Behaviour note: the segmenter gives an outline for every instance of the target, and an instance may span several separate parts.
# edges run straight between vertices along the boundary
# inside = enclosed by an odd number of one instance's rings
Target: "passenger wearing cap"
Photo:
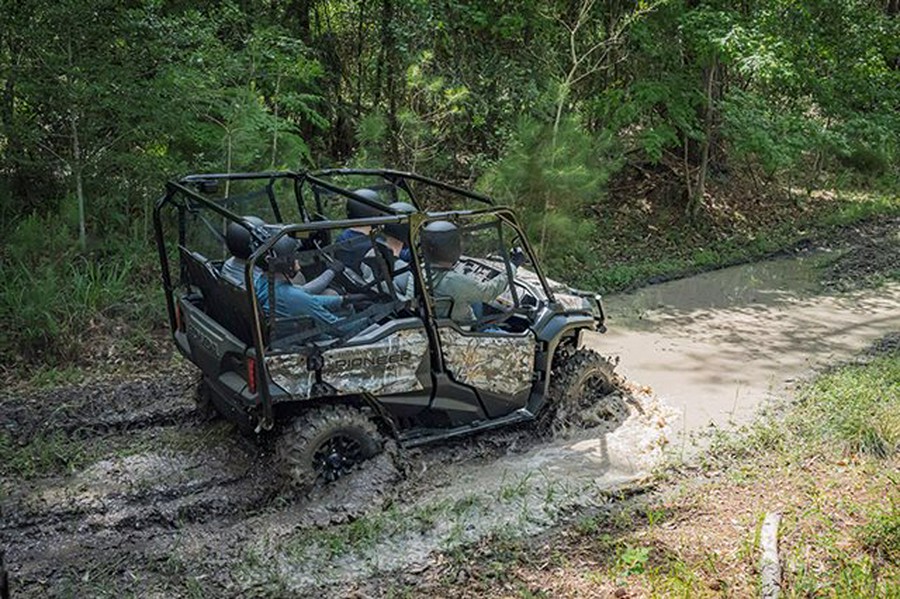
[[[453,302],[448,314],[437,314],[438,317],[449,317],[456,322],[462,324],[471,324],[477,320],[472,306],[493,301],[507,289],[509,282],[505,276],[497,276],[487,281],[482,281],[453,270],[461,255],[461,239],[458,227],[449,221],[435,221],[428,224],[422,231],[421,238],[423,252],[426,260],[432,270],[432,286],[434,296],[450,298]],[[525,256],[520,248],[515,248],[510,254],[513,276],[518,266],[525,262]]]

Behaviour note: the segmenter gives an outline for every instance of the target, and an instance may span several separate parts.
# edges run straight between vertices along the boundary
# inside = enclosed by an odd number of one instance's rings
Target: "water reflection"
[[[770,306],[778,303],[812,295],[820,291],[819,267],[827,257],[823,254],[812,254],[799,257],[779,259],[741,265],[704,273],[691,277],[654,285],[630,293],[606,297],[604,303],[610,322],[618,323],[623,320],[626,327],[648,328],[646,321],[658,313],[687,313],[697,310],[725,308],[734,308],[756,304]]]

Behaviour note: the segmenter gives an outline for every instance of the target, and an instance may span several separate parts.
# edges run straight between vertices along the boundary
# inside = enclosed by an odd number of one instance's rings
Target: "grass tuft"
[[[816,440],[837,443],[845,452],[866,454],[881,458],[893,455],[900,451],[900,354],[896,353],[892,355],[881,356],[866,364],[848,366],[821,377],[801,395],[801,404],[790,420],[802,438],[809,442]]]
[[[890,508],[885,510],[877,510],[871,515],[869,523],[861,529],[859,536],[862,544],[867,551],[881,560],[887,561],[895,566],[900,566],[900,503],[893,501]]]

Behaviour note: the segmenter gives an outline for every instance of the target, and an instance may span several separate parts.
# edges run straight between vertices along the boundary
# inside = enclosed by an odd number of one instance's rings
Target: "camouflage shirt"
[[[508,286],[508,281],[505,273],[500,274],[488,281],[479,281],[471,277],[453,270],[436,268],[434,275],[434,297],[439,298],[443,297],[452,299],[452,306],[449,310],[449,317],[459,323],[470,323],[477,320],[471,305],[495,300]],[[448,317],[446,311],[442,314],[439,309],[438,317]],[[517,268],[512,266],[513,276]]]

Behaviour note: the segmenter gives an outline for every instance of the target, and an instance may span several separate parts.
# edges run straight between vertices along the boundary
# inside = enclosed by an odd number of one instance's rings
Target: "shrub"
[[[583,273],[591,255],[595,226],[590,210],[605,194],[605,184],[619,164],[608,157],[613,153],[610,140],[594,138],[575,121],[564,121],[556,132],[549,126],[530,119],[520,121],[517,133],[504,158],[491,167],[479,182],[479,186],[499,200],[516,208],[529,236],[551,273]]]

